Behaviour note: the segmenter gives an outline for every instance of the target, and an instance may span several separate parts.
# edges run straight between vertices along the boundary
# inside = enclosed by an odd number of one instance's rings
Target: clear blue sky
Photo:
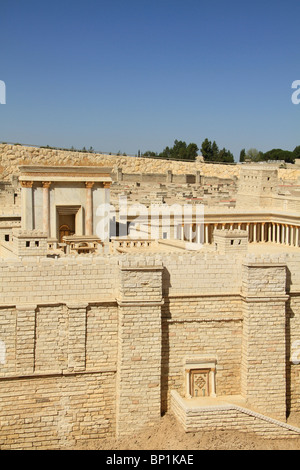
[[[300,39],[299,32],[300,2],[292,0],[254,0],[250,1],[236,0],[85,0],[0,0],[0,79],[6,83],[6,105],[0,105],[0,141],[63,147],[92,147],[98,151],[136,153],[140,150],[162,151],[167,145],[172,146],[175,139],[200,144],[207,138],[232,151],[238,160],[240,149],[254,147],[263,151],[278,148],[293,150],[300,142],[300,107],[292,104],[292,82],[300,79]]]

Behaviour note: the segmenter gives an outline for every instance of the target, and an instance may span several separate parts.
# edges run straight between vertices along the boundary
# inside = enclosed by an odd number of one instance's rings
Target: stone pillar
[[[272,242],[272,225],[270,222],[268,225],[268,240],[266,241],[271,242]]]
[[[281,239],[281,243],[284,244],[285,244],[286,238],[286,227],[283,223],[282,225]]]
[[[16,310],[16,371],[18,375],[28,375],[33,374],[35,366],[35,337],[36,315],[36,305],[25,304],[23,305],[16,305]]]
[[[209,227],[207,223],[205,226],[205,244],[208,244],[209,242]]]
[[[33,199],[32,190],[33,182],[25,181],[21,181],[21,226],[22,230],[34,230],[33,219]]]
[[[201,242],[201,225],[199,224],[197,224],[196,229],[196,243],[200,244]]]
[[[196,184],[199,185],[201,184],[201,176],[200,171],[196,171]]]
[[[299,247],[299,227],[295,227],[296,231],[295,239],[295,243],[296,247]]]
[[[290,229],[289,225],[286,225],[286,235],[285,244],[288,245],[289,245]]]
[[[266,239],[264,238],[266,237],[265,232],[265,224],[264,221],[261,225],[261,242],[265,243]]]
[[[49,189],[52,183],[48,182],[44,182],[42,183],[43,189],[43,232],[47,234],[48,237],[50,233],[50,208]]]
[[[191,224],[189,224],[189,242],[192,242],[193,240],[193,225]]]
[[[122,168],[117,168],[117,179],[118,183],[119,181],[123,181],[123,175]]]
[[[184,240],[184,225],[182,225],[180,231],[181,229],[180,234],[180,238],[183,242]]]
[[[69,314],[68,325],[69,323],[68,342],[68,369],[72,371],[77,372],[84,371],[86,367],[86,313],[87,305],[79,303],[71,303],[67,305]]]
[[[86,198],[85,219],[85,235],[91,236],[93,233],[93,201],[92,190],[94,183],[92,182],[86,182]]]
[[[257,225],[255,222],[253,225],[253,242],[256,243],[257,241]]]
[[[247,400],[248,404],[258,411],[269,416],[285,421],[286,417],[286,303],[288,299],[286,292],[286,265],[275,261],[269,262],[260,258],[256,260],[246,260],[243,266],[242,283],[243,315],[242,363],[241,377],[242,394]]]
[[[248,240],[249,244],[251,242],[250,229],[250,223],[247,223],[246,226],[246,230],[248,234]]]
[[[172,170],[168,170],[167,173],[167,183],[172,183],[173,179]]]
[[[277,227],[277,243],[280,244],[280,238],[281,234],[280,225],[278,222]]]
[[[162,297],[162,273],[163,267],[161,261],[152,257],[142,259],[134,257],[120,261],[120,279],[118,303],[118,355],[117,366],[116,428],[118,437],[129,435],[133,429],[137,431],[147,425],[157,423],[161,416],[161,310],[163,302]]]
[[[272,242],[275,243],[276,241],[276,224],[274,223],[272,223],[272,233],[273,231],[272,236]]]

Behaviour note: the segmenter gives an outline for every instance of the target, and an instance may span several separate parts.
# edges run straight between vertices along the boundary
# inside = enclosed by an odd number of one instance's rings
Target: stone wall
[[[67,259],[33,259],[5,260],[0,263],[0,448],[56,448],[76,446],[83,439],[98,439],[103,436],[126,435],[158,420],[161,412],[169,409],[172,390],[185,394],[185,363],[190,359],[214,360],[216,364],[216,395],[242,394],[263,412],[277,415],[284,421],[285,393],[289,411],[300,411],[300,365],[290,362],[292,343],[298,339],[300,328],[300,276],[299,269],[300,255],[256,258],[203,253],[176,253],[155,255],[147,252],[147,255],[88,257],[81,256]],[[264,302],[266,295],[271,299],[269,303]]]
[[[235,430],[241,432],[245,432],[254,433],[260,436],[274,439],[299,438],[300,433],[300,429],[286,424],[239,406],[232,404],[225,404],[217,406],[212,406],[193,408],[188,406],[177,393],[173,391],[171,405],[174,414],[182,425],[186,432],[211,431]]]
[[[199,170],[201,175],[209,177],[217,177],[227,179],[231,179],[239,176],[240,170],[240,165],[205,164],[199,161],[195,162],[183,162],[169,161],[152,158],[141,158],[124,156],[84,153],[49,149],[45,148],[29,147],[18,145],[0,144],[0,179],[9,180],[12,175],[18,175],[18,166],[22,164],[59,165],[65,166],[70,165],[89,165],[111,167],[116,176],[119,167],[125,174],[166,174],[169,170],[175,175],[195,174]],[[279,169],[279,178],[283,180],[296,181],[300,174],[300,170],[297,168]]]

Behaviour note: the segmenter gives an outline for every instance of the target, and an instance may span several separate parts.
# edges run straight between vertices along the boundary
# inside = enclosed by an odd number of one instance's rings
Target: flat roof
[[[61,166],[22,165],[18,167],[20,171],[19,181],[47,181],[51,182],[60,181],[74,181],[78,182],[85,181],[112,182],[111,175],[112,168],[108,167],[94,166]]]

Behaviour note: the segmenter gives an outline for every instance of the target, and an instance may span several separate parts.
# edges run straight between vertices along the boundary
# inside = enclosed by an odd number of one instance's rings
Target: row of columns
[[[300,226],[288,224],[271,222],[255,222],[253,223],[235,223],[231,224],[221,223],[199,224],[189,224],[181,226],[178,235],[179,239],[191,242],[209,244],[213,243],[213,233],[215,229],[230,230],[246,230],[248,233],[248,237],[249,243],[261,243],[270,242],[278,244],[283,244],[289,246],[300,247]]]

